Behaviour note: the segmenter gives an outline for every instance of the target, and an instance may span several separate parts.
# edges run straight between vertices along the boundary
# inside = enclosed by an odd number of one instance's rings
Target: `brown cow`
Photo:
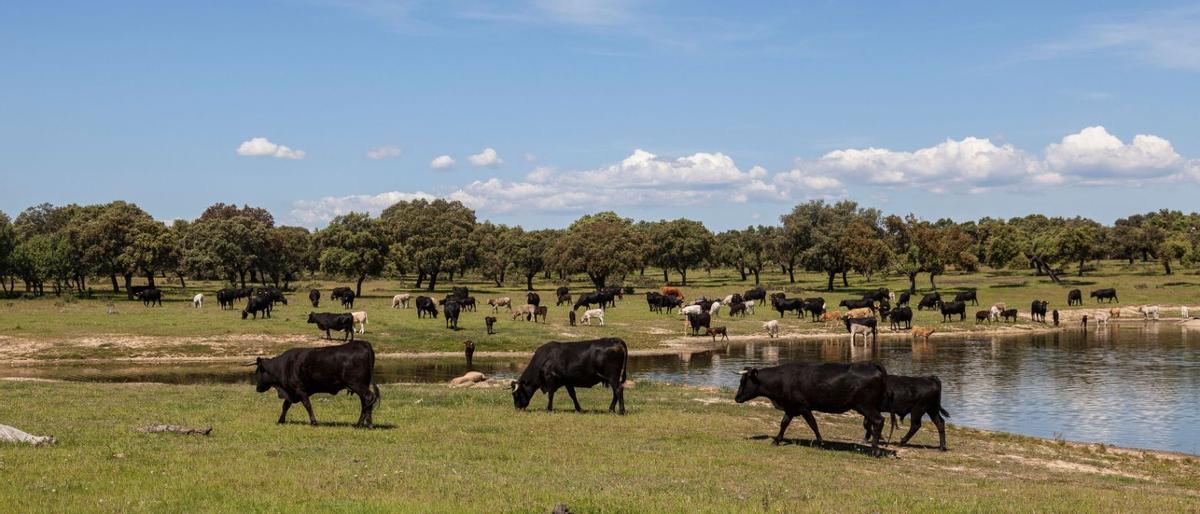
[[[927,342],[929,338],[932,334],[936,332],[936,328],[930,327],[914,326],[911,333],[914,341],[919,338]]]
[[[674,296],[680,300],[684,300],[684,296],[678,288],[674,287],[665,286],[661,288],[661,293],[665,296]]]

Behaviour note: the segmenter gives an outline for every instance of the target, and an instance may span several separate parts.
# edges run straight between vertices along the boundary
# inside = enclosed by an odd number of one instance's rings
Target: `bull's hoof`
[[[313,420],[312,419],[309,423],[310,426],[318,426],[318,425],[317,421]]]
[[[781,442],[779,439],[772,439],[771,444],[771,446],[779,446]]]

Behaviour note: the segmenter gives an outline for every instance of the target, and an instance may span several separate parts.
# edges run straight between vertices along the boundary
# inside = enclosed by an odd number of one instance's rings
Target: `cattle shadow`
[[[789,438],[784,438],[779,445],[792,445],[803,446],[850,453],[858,453],[870,456],[872,453],[871,446],[857,443],[827,440],[817,444],[813,439]],[[882,456],[895,456],[898,452],[883,447],[884,441],[881,440],[879,451]],[[775,436],[765,435],[750,436],[748,439],[760,441],[765,440],[773,440]]]
[[[376,423],[371,429],[355,427],[354,423],[342,421],[318,421],[318,424],[314,428],[351,428],[369,431],[378,430],[395,430],[398,425],[386,423]],[[308,422],[303,420],[288,420],[284,425],[297,425],[310,426]]]
[[[904,445],[900,445],[898,441],[896,442],[886,441],[880,440],[880,446],[885,445],[894,447],[898,448],[915,449],[940,450],[940,447],[924,444],[917,444],[909,443]]]

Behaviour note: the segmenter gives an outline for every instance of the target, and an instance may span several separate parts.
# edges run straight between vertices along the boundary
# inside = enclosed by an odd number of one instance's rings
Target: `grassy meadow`
[[[314,325],[306,325],[309,287],[323,291],[321,312],[342,312],[328,298],[329,289],[346,283],[324,280],[297,282],[286,306],[279,305],[271,320],[240,320],[241,301],[234,311],[220,311],[213,293],[222,283],[189,282],[187,290],[166,283],[164,307],[146,308],[141,303],[97,289],[89,300],[72,297],[13,298],[0,300],[0,360],[41,360],[135,358],[214,358],[272,354],[297,345],[324,344]],[[623,337],[635,351],[659,349],[668,344],[686,344],[681,316],[650,313],[640,292],[661,287],[661,275],[648,270],[646,276],[629,277],[639,294],[626,298],[606,314],[606,326],[568,326],[568,306],[554,307],[554,281],[537,281],[534,286],[550,309],[548,324],[513,321],[502,309],[496,335],[486,336],[484,320],[487,298],[509,296],[518,305],[525,302],[524,284],[502,287],[472,279],[441,283],[435,293],[412,289],[410,282],[379,280],[366,282],[354,308],[369,313],[367,334],[359,337],[372,341],[378,353],[460,352],[464,339],[474,340],[480,352],[529,351],[546,341],[605,336]],[[1144,303],[1171,306],[1200,303],[1200,276],[1189,274],[1163,275],[1158,264],[1110,261],[1083,277],[1067,276],[1061,285],[1027,271],[986,271],[937,276],[939,291],[946,293],[977,287],[981,306],[969,307],[966,321],[943,324],[938,312],[917,312],[915,325],[936,325],[941,332],[998,329],[987,324],[976,325],[972,313],[995,302],[1004,302],[1027,315],[1031,299],[1049,299],[1051,308],[1067,311],[1066,294],[1071,287],[1084,290],[1086,309],[1098,307],[1085,296],[1090,289],[1116,287],[1127,316],[1135,315],[1133,307]],[[418,319],[414,309],[391,310],[391,296],[403,292],[443,297],[453,285],[466,285],[482,306],[479,312],[464,312],[457,331],[445,329],[443,320]],[[771,291],[785,291],[789,297],[822,296],[834,310],[837,302],[880,286],[898,290],[908,287],[905,277],[878,277],[869,283],[851,275],[849,285],[827,293],[823,276],[801,273],[793,285],[780,273],[763,274],[763,285]],[[695,270],[684,292],[689,299],[703,294],[711,298],[747,290],[754,284],[725,269],[708,274]],[[733,319],[721,315],[713,324],[727,326],[731,336],[762,335],[762,321],[778,318],[778,314],[759,305],[754,315]],[[790,316],[781,322],[784,334],[845,334],[841,326],[828,327]],[[205,308],[193,310],[190,297],[198,292],[207,294]],[[592,289],[578,278],[570,284],[575,294]],[[927,275],[919,276],[918,294],[931,291]],[[1024,319],[1017,324],[1017,329],[1035,327]],[[704,338],[691,338],[690,342],[703,344]]]
[[[764,402],[734,405],[731,391],[639,383],[627,392],[629,414],[621,417],[598,411],[607,405],[608,390],[580,390],[580,399],[588,413],[543,412],[544,396],[537,397],[530,412],[515,412],[506,389],[454,389],[436,385],[386,385],[375,418],[380,428],[364,431],[347,426],[357,418],[358,400],[345,396],[314,396],[314,408],[322,426],[302,425],[303,411],[294,409],[288,426],[275,425],[279,404],[273,393],[255,394],[250,386],[181,386],[146,384],[85,384],[0,381],[0,420],[19,420],[26,431],[58,436],[59,444],[47,447],[0,445],[0,512],[50,512],[415,511],[546,512],[563,502],[574,512],[799,512],[963,511],[1186,512],[1200,505],[1200,463],[1193,457],[1058,442],[950,427],[947,453],[920,446],[936,445],[936,432],[927,425],[910,446],[882,458],[868,457],[855,442],[861,435],[861,417],[818,415],[828,448],[810,448],[811,433],[803,423],[792,423],[788,444],[773,448],[767,439],[778,429],[779,413]],[[136,433],[135,427],[158,422],[214,427],[211,436]]]

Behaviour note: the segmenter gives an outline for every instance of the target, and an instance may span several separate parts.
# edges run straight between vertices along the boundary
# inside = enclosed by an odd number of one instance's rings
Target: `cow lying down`
[[[41,446],[54,444],[58,441],[52,436],[38,436],[27,433],[14,427],[0,424],[0,442],[15,443],[27,443],[36,446]]]
[[[375,357],[372,346],[366,341],[358,340],[335,346],[311,348],[296,348],[288,350],[276,357],[264,359],[260,357],[256,360],[254,378],[257,392],[261,393],[273,388],[284,403],[277,423],[285,423],[288,410],[293,403],[301,403],[307,411],[310,425],[318,425],[310,401],[310,395],[321,393],[334,395],[343,390],[359,396],[361,407],[360,417],[355,426],[373,428],[372,412],[380,397],[380,389],[372,382]]]

